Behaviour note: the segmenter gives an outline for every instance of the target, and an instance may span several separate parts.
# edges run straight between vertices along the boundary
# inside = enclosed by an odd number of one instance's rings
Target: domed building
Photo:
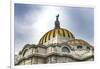
[[[68,30],[60,27],[59,16],[58,14],[56,17],[55,25],[54,29],[53,29],[49,31],[40,38],[42,39],[40,39],[38,44],[37,45],[31,44],[33,45],[27,44],[25,45],[23,49],[19,52],[19,54],[15,56],[15,65],[25,65],[40,64],[56,63],[63,63],[72,62],[87,61],[93,61],[94,59],[94,50],[93,46],[92,46],[88,43],[85,41],[81,39],[76,39],[74,35]]]
[[[49,31],[45,34],[44,35],[41,39],[40,38],[39,44],[47,45],[52,44],[57,44],[61,43],[66,42],[69,40],[75,39],[74,35],[69,31],[67,29],[61,28],[60,29],[60,24],[58,19],[59,15],[57,15],[56,18],[55,24],[55,28]]]

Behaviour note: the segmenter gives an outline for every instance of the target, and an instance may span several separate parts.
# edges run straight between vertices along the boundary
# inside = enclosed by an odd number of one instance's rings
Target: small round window
[[[69,53],[70,52],[69,48],[65,47],[63,47],[62,50],[62,52],[68,52]]]

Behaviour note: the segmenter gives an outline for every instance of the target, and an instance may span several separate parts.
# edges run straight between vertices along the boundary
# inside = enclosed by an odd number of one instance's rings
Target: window
[[[77,46],[78,49],[82,49],[82,46]]]
[[[90,47],[87,46],[87,49],[90,50]]]
[[[68,52],[69,53],[70,52],[69,48],[65,47],[63,47],[62,50],[62,52]]]

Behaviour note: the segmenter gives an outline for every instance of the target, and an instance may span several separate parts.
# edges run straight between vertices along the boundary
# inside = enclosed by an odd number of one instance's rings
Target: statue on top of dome
[[[59,16],[59,13],[56,17],[55,26],[55,28],[60,28]]]
[[[56,17],[57,22],[58,21],[59,15],[59,13]]]

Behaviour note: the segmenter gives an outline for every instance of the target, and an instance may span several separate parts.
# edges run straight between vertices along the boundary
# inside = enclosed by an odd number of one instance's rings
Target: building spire
[[[56,17],[55,26],[55,28],[60,28],[59,16],[59,13]]]

